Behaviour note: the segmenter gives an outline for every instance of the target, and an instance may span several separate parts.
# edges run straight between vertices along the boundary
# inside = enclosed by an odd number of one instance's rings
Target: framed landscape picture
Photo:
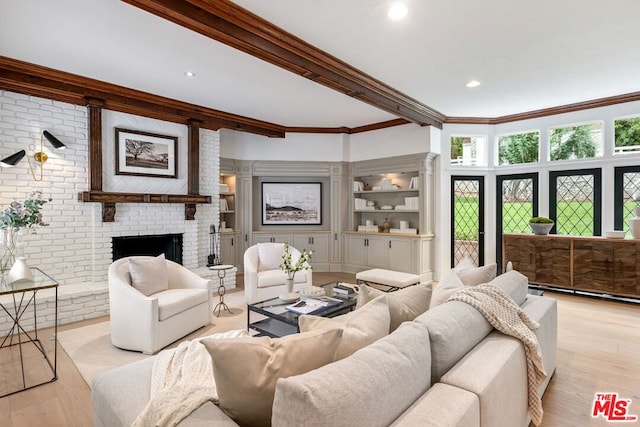
[[[115,128],[116,168],[116,175],[127,175],[170,178],[177,178],[177,149],[178,137],[167,136],[138,131],[119,128]]]
[[[322,210],[322,184],[319,182],[306,182],[302,183],[288,182],[262,182],[262,225],[318,225],[322,224],[321,212]]]

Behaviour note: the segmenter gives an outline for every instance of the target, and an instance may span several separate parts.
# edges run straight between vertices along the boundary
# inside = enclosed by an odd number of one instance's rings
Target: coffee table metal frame
[[[284,302],[278,298],[273,298],[268,300],[248,305],[247,316],[247,330],[252,329],[258,332],[259,335],[264,335],[275,338],[300,332],[299,331],[298,319],[300,314],[287,310],[285,306],[293,304],[293,302]],[[354,310],[357,302],[357,294],[348,295],[334,294],[331,289],[338,282],[332,282],[322,285],[327,295],[344,300],[341,304],[329,307],[326,309],[311,314],[324,317],[334,317]],[[251,313],[253,312],[267,317],[251,323]]]
[[[0,341],[0,349],[14,346],[18,346],[20,358],[20,366],[22,377],[22,388],[3,394],[0,398],[52,382],[57,380],[57,337],[58,315],[58,283],[49,276],[36,267],[31,267],[34,281],[29,283],[6,284],[6,274],[0,276],[0,296],[11,295],[11,301],[3,303],[0,299],[0,313],[7,314],[13,323],[10,329]],[[38,290],[53,288],[55,292],[53,347],[53,363],[38,336],[37,300],[36,295]],[[25,364],[23,352],[23,345],[31,343],[41,354],[51,370],[52,377],[48,380],[27,386],[25,376]],[[22,319],[30,306],[33,310],[33,325],[27,326]]]

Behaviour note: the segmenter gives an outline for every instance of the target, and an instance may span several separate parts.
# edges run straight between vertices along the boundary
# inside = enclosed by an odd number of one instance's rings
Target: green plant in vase
[[[554,221],[549,218],[545,217],[532,217],[529,221],[529,225],[533,233],[537,235],[547,235],[554,226]]]
[[[11,268],[16,259],[16,248],[21,243],[23,230],[29,230],[34,233],[37,227],[50,225],[43,222],[42,211],[43,206],[50,200],[43,199],[41,191],[32,191],[24,201],[14,201],[6,208],[0,211],[0,230],[2,235],[0,239],[0,246],[2,246],[2,257],[0,260],[0,271],[4,272]]]
[[[280,269],[286,273],[287,279],[285,280],[286,290],[286,294],[279,297],[284,300],[290,300],[297,299],[298,295],[293,292],[294,279],[297,272],[310,269],[313,267],[308,263],[311,259],[313,252],[312,250],[308,251],[305,249],[301,251],[299,257],[294,260],[291,251],[291,246],[285,242]]]

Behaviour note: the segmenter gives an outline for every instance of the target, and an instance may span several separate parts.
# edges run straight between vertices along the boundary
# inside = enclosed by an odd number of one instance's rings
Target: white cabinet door
[[[254,244],[263,243],[267,243],[271,242],[272,237],[271,235],[261,234],[254,234],[253,237],[253,242]]]
[[[388,237],[384,236],[367,236],[367,242],[366,246],[367,252],[367,265],[371,268],[387,268],[388,264]]]
[[[414,239],[393,237],[389,237],[389,256],[388,261],[390,270],[414,273],[413,263],[414,257],[412,249]]]
[[[347,264],[358,266],[367,266],[367,249],[365,245],[366,241],[366,236],[352,235],[347,235],[345,239],[345,260]]]
[[[221,260],[223,264],[237,265],[238,249],[238,236],[234,233],[224,233],[220,235],[220,253]]]
[[[329,238],[328,234],[317,234],[302,234],[293,236],[293,246],[297,249],[301,251],[305,249],[314,251],[311,261],[312,261],[312,265],[317,264],[325,264],[329,263]]]

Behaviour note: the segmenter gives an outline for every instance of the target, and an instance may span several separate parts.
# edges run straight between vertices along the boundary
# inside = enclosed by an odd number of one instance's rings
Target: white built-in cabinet
[[[423,282],[432,280],[433,213],[434,196],[433,164],[435,156],[429,153],[355,162],[350,164],[349,217],[348,227],[344,232],[344,252],[343,271],[356,272],[366,269],[381,268],[421,275]],[[379,232],[378,227],[388,224],[391,232]],[[401,224],[407,224],[404,230]]]
[[[243,254],[248,247],[257,243],[286,242],[300,250],[313,250],[312,264],[315,271],[335,271],[356,272],[372,268],[384,268],[417,274],[425,281],[432,280],[434,190],[433,165],[436,156],[428,153],[347,163],[336,162],[239,161],[221,158],[221,170],[234,173],[235,187],[233,194],[220,195],[234,199],[233,219],[235,226],[233,233],[224,233],[221,237],[221,251],[226,263],[233,263],[242,271]],[[270,226],[261,224],[261,183],[271,181],[296,182],[323,181],[323,220],[320,226]],[[370,221],[380,226],[386,217],[394,228],[400,228],[400,221],[407,221],[409,227],[418,230],[414,235],[358,231],[358,226]],[[413,198],[417,205],[400,209],[355,209],[355,198],[373,201],[378,208],[407,204],[405,198]],[[230,216],[231,212],[221,212],[221,218]],[[383,182],[392,186],[382,188]],[[356,183],[363,183],[361,188]]]
[[[257,231],[253,233],[253,240],[254,244],[261,243],[287,243],[301,251],[305,249],[313,251],[311,262],[314,269],[321,271],[328,271],[330,260],[330,247],[329,243],[330,239],[330,232],[299,232],[295,233],[287,232],[259,232]]]

